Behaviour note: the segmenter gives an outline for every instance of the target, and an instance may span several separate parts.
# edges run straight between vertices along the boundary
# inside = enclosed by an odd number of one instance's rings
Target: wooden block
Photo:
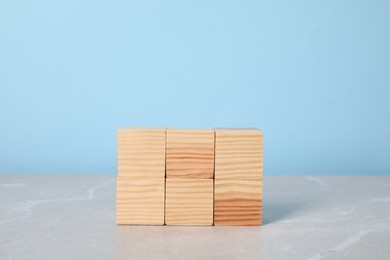
[[[233,226],[231,225],[244,226],[261,225],[262,219],[262,180],[215,180],[214,218],[214,225],[225,226]]]
[[[129,127],[127,128],[122,128],[118,130],[118,176],[133,178],[137,179],[142,178],[165,178],[165,146],[166,128],[139,128]]]
[[[263,173],[262,169],[263,163],[263,135],[261,131],[257,129],[251,128],[246,129],[242,128],[231,129],[225,128],[215,128],[215,179],[254,179],[261,180]]]
[[[165,221],[166,225],[213,225],[213,179],[166,179],[166,198]]]
[[[214,129],[167,129],[166,174],[167,178],[188,178],[210,179],[214,178]]]
[[[116,211],[116,218],[117,224],[129,224],[152,225],[164,225],[164,211],[165,189],[165,178],[155,179],[140,179],[138,180],[125,177],[117,177]]]

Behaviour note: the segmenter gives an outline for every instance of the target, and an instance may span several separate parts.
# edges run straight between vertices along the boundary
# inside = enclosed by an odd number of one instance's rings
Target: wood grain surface
[[[166,174],[167,178],[187,178],[212,179],[214,175],[214,129],[168,129],[167,132],[166,155]]]
[[[227,129],[229,128],[215,128],[215,179],[254,179],[261,180],[263,173],[262,169],[263,165],[263,134],[260,130],[252,128],[247,129],[243,128]]]
[[[166,196],[165,219],[165,223],[168,225],[213,225],[213,179],[166,179]]]
[[[224,226],[237,225],[249,226],[254,225],[261,225],[262,219],[262,180],[215,180],[214,214],[214,225]]]
[[[128,224],[151,225],[164,225],[164,211],[165,189],[165,178],[155,179],[141,179],[137,180],[124,177],[117,177],[116,209],[116,218],[117,224]]]
[[[165,178],[165,148],[166,128],[139,128],[129,127],[127,128],[122,128],[118,130],[118,176],[128,177],[137,179],[142,178]]]

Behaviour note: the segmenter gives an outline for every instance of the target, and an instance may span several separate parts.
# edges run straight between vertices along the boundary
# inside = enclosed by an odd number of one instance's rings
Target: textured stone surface
[[[390,254],[388,243],[390,239],[390,177],[364,177],[264,176],[263,226],[241,227],[210,226],[206,227],[162,226],[117,226],[115,222],[115,175],[0,175],[0,259],[129,259],[133,258],[148,259],[288,259],[388,259]]]

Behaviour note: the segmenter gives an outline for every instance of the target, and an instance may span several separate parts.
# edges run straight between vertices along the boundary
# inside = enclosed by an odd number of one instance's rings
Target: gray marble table
[[[115,226],[115,175],[0,175],[0,259],[250,259],[390,259],[390,177],[340,177],[320,176],[266,176],[264,180],[264,225],[260,227],[188,227],[166,226]]]

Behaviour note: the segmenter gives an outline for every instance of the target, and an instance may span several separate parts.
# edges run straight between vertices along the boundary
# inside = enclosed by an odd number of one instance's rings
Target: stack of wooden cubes
[[[229,128],[200,129],[148,128],[121,128],[118,132],[118,166],[117,189],[117,224],[148,225],[261,225],[262,217],[262,193],[263,137],[262,132],[254,128],[237,129]]]

